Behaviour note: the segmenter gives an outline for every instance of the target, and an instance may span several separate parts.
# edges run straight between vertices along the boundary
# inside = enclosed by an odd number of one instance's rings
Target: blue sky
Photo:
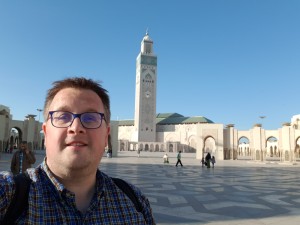
[[[253,124],[262,122],[265,129],[279,129],[284,122],[289,122],[292,116],[300,113],[299,99],[300,69],[300,1],[296,0],[150,0],[116,0],[104,1],[100,0],[78,1],[69,0],[33,1],[0,0],[0,77],[1,81],[0,96],[0,104],[10,107],[14,119],[23,120],[27,114],[38,114],[37,108],[42,108],[45,96],[53,81],[72,76],[84,76],[102,81],[103,86],[110,92],[112,119],[133,119],[135,99],[135,60],[140,51],[140,44],[147,28],[154,43],[154,51],[158,58],[157,99],[157,113],[176,112],[186,116],[204,116],[217,123],[227,124],[232,123],[237,129],[246,130],[251,129]],[[258,117],[267,116],[263,121]]]

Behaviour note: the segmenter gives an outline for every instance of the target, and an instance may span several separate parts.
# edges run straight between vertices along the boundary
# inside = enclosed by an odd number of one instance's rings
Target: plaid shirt
[[[74,193],[69,191],[55,178],[48,168],[45,161],[37,168],[28,169],[29,176],[32,180],[29,193],[28,208],[18,219],[16,224],[64,224],[66,225],[85,224],[120,225],[130,224],[139,225],[150,225],[155,224],[150,205],[148,199],[142,194],[140,190],[131,184],[135,194],[141,203],[143,208],[141,213],[137,212],[134,205],[130,199],[116,186],[111,178],[98,169],[96,176],[96,191],[86,212],[82,214],[76,207]],[[11,172],[0,172],[0,224],[14,195],[15,187]]]

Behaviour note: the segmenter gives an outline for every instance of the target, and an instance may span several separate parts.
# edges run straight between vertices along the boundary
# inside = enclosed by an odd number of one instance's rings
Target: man
[[[22,173],[26,171],[27,169],[32,167],[32,163],[33,165],[36,161],[36,159],[33,152],[28,149],[26,141],[22,141],[20,145],[20,149],[14,153],[14,154],[11,161],[11,170],[14,175]]]
[[[182,168],[183,165],[181,161],[181,151],[179,151],[177,155],[177,161],[176,166],[177,168],[178,164],[180,164]]]
[[[111,178],[99,170],[98,167],[108,142],[108,136],[110,132],[110,101],[106,90],[98,83],[92,80],[84,78],[69,78],[53,83],[53,87],[48,91],[44,107],[44,115],[45,121],[42,126],[45,137],[46,156],[42,164],[38,167],[29,171],[29,175],[32,181],[29,193],[29,207],[18,219],[18,224],[126,224],[155,224],[150,205],[148,200],[139,189],[130,184],[133,193],[137,198],[141,206],[141,212],[137,211],[132,201],[114,182]],[[0,223],[6,211],[4,202],[10,202],[14,191],[14,186],[10,177],[0,174],[0,219]]]
[[[208,152],[205,158],[207,164],[207,168],[210,168],[211,156],[212,155]]]

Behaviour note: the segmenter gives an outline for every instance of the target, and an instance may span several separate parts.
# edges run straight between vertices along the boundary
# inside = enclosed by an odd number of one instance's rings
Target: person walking
[[[206,166],[205,165],[205,161],[203,156],[201,160],[202,167]]]
[[[154,219],[149,201],[139,188],[121,179],[112,178],[100,170],[102,158],[108,143],[108,136],[110,132],[110,102],[107,90],[94,80],[81,77],[68,78],[54,82],[52,88],[48,90],[44,106],[44,120],[42,127],[44,134],[46,150],[46,156],[43,161],[38,167],[26,170],[31,181],[29,189],[27,204],[17,218],[17,224],[119,224],[152,225],[156,224]],[[0,224],[7,224],[2,221],[12,202],[16,189],[16,184],[11,173],[0,172],[0,220]],[[13,221],[8,224],[15,224]]]
[[[179,151],[177,155],[177,161],[176,166],[177,168],[178,164],[180,164],[182,168],[183,165],[181,161],[181,151]]]
[[[214,164],[216,163],[215,156],[212,156],[211,160],[212,164],[212,168],[214,168]]]
[[[211,156],[212,155],[208,152],[205,158],[205,160],[207,164],[207,168],[210,168]]]
[[[20,149],[14,153],[11,162],[11,172],[15,175],[20,174],[26,171],[27,169],[32,167],[32,163],[33,165],[36,161],[36,159],[34,153],[30,150],[28,148],[27,143],[26,141],[22,141],[20,145]]]

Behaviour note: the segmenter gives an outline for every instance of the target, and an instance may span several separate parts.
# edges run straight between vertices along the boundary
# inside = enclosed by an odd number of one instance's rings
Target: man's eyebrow
[[[55,108],[51,110],[48,111],[62,111],[74,113],[75,112],[68,107],[66,107],[62,106],[62,107]],[[103,108],[102,110],[98,108],[99,109],[92,108],[88,108],[83,111],[79,113],[92,112],[99,112],[104,113],[104,112]]]
[[[53,109],[55,110],[48,110],[51,111],[65,111],[72,112],[72,110],[70,110],[70,108],[63,106],[64,107],[60,107]]]

